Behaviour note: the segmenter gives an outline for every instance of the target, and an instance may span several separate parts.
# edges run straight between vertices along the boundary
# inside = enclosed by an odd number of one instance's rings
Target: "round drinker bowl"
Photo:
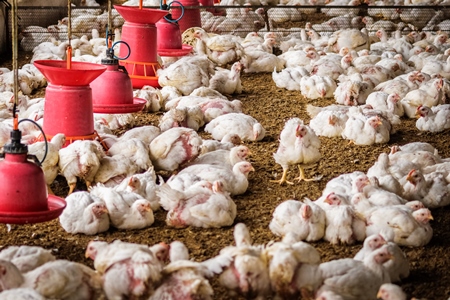
[[[139,7],[132,6],[128,6],[114,5],[114,7],[118,12],[124,19],[125,21],[133,23],[153,24],[160,20],[163,17],[169,13],[169,11],[165,10],[154,9],[144,8],[140,9]]]
[[[71,62],[71,68],[67,69],[67,62],[64,60],[38,60],[33,63],[41,72],[49,82],[55,85],[76,86],[87,86],[96,78],[106,70],[105,66],[98,64],[83,62]]]
[[[56,196],[52,195],[48,195],[48,210],[41,211],[19,212],[0,212],[0,223],[13,224],[26,224],[46,222],[55,219],[59,217],[66,206],[65,200]]]

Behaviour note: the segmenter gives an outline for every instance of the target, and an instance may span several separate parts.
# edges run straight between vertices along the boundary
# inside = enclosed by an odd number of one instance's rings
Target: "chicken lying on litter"
[[[110,221],[107,207],[105,202],[85,191],[79,191],[71,194],[65,199],[67,204],[59,218],[60,223],[65,231],[73,234],[78,233],[82,233],[88,235],[94,235],[108,230],[110,225]]]
[[[119,229],[140,229],[148,227],[152,225],[154,221],[154,217],[150,202],[146,200],[136,193],[125,191],[117,191],[113,188],[100,185],[102,184],[98,184],[90,189],[90,194],[99,198],[105,203],[108,210],[111,223],[111,225]]]
[[[67,299],[76,295],[78,299],[87,299],[96,298],[102,295],[102,281],[100,275],[88,267],[80,263],[73,262],[66,260],[57,260],[48,262],[26,273],[22,274],[13,263],[4,260],[0,260],[0,269],[2,269],[2,273],[0,280],[3,289],[9,289],[21,287],[26,288],[32,288],[44,297],[50,299]]]
[[[51,252],[51,251],[38,246],[32,246],[23,245],[19,246],[9,246],[5,248],[0,251],[0,259],[9,261],[13,263],[18,269],[21,273],[25,273],[30,271],[50,261],[56,260],[56,258]]]
[[[231,134],[235,133],[244,141],[258,141],[262,140],[265,136],[265,130],[261,123],[251,116],[247,115],[243,113],[230,113],[221,115],[216,118],[212,120],[206,125],[204,130],[212,135],[213,139],[220,140],[227,134]]]
[[[167,130],[155,138],[150,144],[150,157],[156,171],[157,170],[175,171],[184,164],[196,158],[200,153],[200,148],[202,143],[202,139],[194,129],[180,127],[176,127]]]
[[[171,297],[171,299],[213,299],[213,290],[208,279],[221,272],[223,267],[229,265],[231,257],[225,255],[217,256],[202,262],[196,262],[189,259],[189,253],[187,248],[181,241],[175,241],[170,244],[170,263],[163,268],[162,273],[163,277],[161,283],[149,299],[156,300]]]
[[[322,208],[308,199],[303,202],[294,200],[287,200],[278,205],[273,212],[273,217],[269,225],[270,230],[276,235],[280,236],[284,236],[289,233],[294,233],[300,242],[304,240],[309,242],[321,240],[325,233],[325,213]]]

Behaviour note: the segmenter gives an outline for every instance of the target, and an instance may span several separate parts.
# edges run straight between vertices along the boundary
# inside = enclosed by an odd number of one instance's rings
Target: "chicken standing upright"
[[[69,186],[69,190],[68,194],[70,194],[74,191],[77,182],[77,178],[84,179],[87,187],[90,187],[99,168],[101,158],[106,156],[100,143],[96,141],[84,140],[77,140],[65,147],[59,150],[59,166],[61,174],[65,177]]]
[[[318,176],[313,178],[306,178],[304,172],[302,165],[312,164],[321,159],[320,146],[320,140],[311,128],[303,123],[302,119],[296,118],[292,118],[287,121],[280,135],[280,144],[274,156],[276,162],[282,166],[283,170],[283,174],[280,180],[273,181],[280,184],[284,183],[293,184],[293,182],[287,181],[287,173],[290,165],[299,164],[300,175],[295,179],[299,181],[303,180],[308,181],[313,181],[320,180],[322,176]]]

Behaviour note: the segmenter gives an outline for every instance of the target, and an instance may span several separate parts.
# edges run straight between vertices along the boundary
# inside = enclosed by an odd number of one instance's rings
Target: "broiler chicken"
[[[302,165],[312,164],[321,159],[320,146],[320,140],[309,126],[305,125],[301,119],[297,118],[291,118],[286,122],[282,131],[280,134],[280,144],[276,153],[273,154],[275,161],[283,167],[283,173],[281,179],[276,181],[281,184],[285,182],[289,184],[293,184],[293,182],[287,181],[287,173],[290,166],[295,164],[299,164],[300,175],[294,180],[302,181],[300,180],[311,181],[320,180],[321,176],[313,178],[306,178],[304,172]]]
[[[379,288],[384,283],[390,283],[389,275],[383,266],[385,262],[392,258],[392,255],[387,248],[382,247],[374,251],[361,262],[350,258],[346,258],[334,260],[327,262],[321,263],[319,267],[323,280],[323,284],[317,291],[318,296],[324,291],[331,291],[341,296],[345,299],[375,299]]]
[[[119,154],[111,156],[104,156],[100,161],[100,166],[94,178],[94,182],[103,184],[106,186],[113,187],[118,185],[125,177],[130,176],[137,173],[141,170],[129,157],[123,154]]]
[[[450,128],[450,104],[442,104],[431,107],[424,105],[419,105],[416,110],[417,121],[416,122],[416,127],[421,131],[440,132],[446,129]]]
[[[232,65],[230,70],[226,69],[216,69],[215,74],[211,78],[209,83],[209,87],[223,94],[229,95],[242,93],[242,86],[240,76],[241,71],[243,67],[242,62],[236,62]]]
[[[227,134],[231,134],[235,133],[240,137],[242,141],[258,141],[262,140],[265,136],[265,130],[261,123],[251,116],[243,113],[230,113],[219,116],[211,121],[205,126],[204,130],[212,135],[213,139],[220,140]]]
[[[15,288],[13,289],[5,290],[1,292],[0,293],[0,298],[4,300],[15,300],[19,299],[36,300],[43,300],[47,299],[45,298],[40,294],[38,292],[31,288]]]
[[[174,171],[184,164],[196,158],[200,153],[200,148],[202,143],[202,139],[193,129],[181,127],[175,127],[177,128],[172,128],[162,133],[153,140],[150,144],[150,157],[155,168],[155,170],[159,170]]]
[[[377,294],[377,299],[388,300],[408,300],[407,295],[402,289],[400,286],[390,283],[385,283],[381,285],[379,290]]]
[[[297,235],[289,233],[279,242],[270,242],[265,249],[266,254],[269,261],[269,272],[272,290],[276,295],[277,298],[284,299],[290,299],[297,298],[301,295],[303,297],[311,296],[321,283],[318,268],[321,261],[320,253],[312,246],[305,242],[297,241]]]
[[[94,260],[94,266],[98,274],[102,275],[103,281],[103,288],[108,299],[112,299],[148,297],[153,293],[160,281],[164,262],[168,258],[169,247],[164,243],[157,244],[151,247],[150,246],[124,242],[117,240],[109,244],[105,242],[97,241],[93,241],[89,242],[86,252],[86,256]]]
[[[332,97],[337,87],[336,82],[329,76],[325,76],[314,75],[310,76],[303,76],[300,81],[300,90],[303,96],[309,99],[322,99]]]
[[[219,35],[209,36],[205,30],[198,28],[194,33],[194,37],[197,39],[196,48],[198,54],[205,54],[215,64],[221,67],[225,67],[229,64],[233,64],[235,62],[240,60],[244,54],[244,48],[236,40],[234,36],[230,35]]]
[[[77,182],[77,178],[84,179],[87,187],[89,188],[94,180],[95,175],[100,167],[100,159],[106,156],[100,143],[96,141],[84,140],[77,140],[65,147],[59,150],[59,168],[61,173],[66,179],[69,186],[69,190],[68,194],[70,194],[74,191]]]
[[[59,168],[58,164],[59,160],[59,151],[63,146],[66,142],[65,135],[60,133],[52,137],[51,141],[47,143],[48,146],[47,153],[46,150],[45,142],[38,142],[28,145],[28,154],[35,155],[40,162],[43,158],[46,153],[45,159],[42,163],[42,169],[44,173],[44,177],[47,185],[48,193],[53,194],[50,186],[53,182],[57,176],[59,172]]]
[[[69,195],[65,200],[67,204],[59,218],[60,223],[65,231],[73,234],[78,233],[82,233],[88,235],[94,235],[98,233],[107,231],[109,229],[110,221],[107,208],[105,202],[85,191],[79,191]]]
[[[156,193],[158,186],[156,182],[156,174],[153,167],[150,167],[146,172],[133,175],[124,179],[120,184],[115,187],[115,191],[125,191],[132,192],[138,194],[150,202],[152,210],[155,211],[159,209],[160,205],[159,201],[159,197]]]
[[[271,294],[270,279],[268,267],[268,262],[262,246],[252,246],[248,230],[243,222],[235,225],[234,234],[236,246],[227,246],[220,251],[220,255],[227,255],[232,257],[231,264],[219,275],[219,282],[228,292],[231,298],[239,295],[246,298],[257,299],[264,299]],[[238,233],[243,233],[243,236]]]
[[[98,197],[105,203],[108,210],[111,222],[111,225],[119,229],[140,229],[148,227],[152,225],[154,221],[153,211],[152,211],[150,202],[146,200],[136,193],[124,191],[117,191],[112,188],[97,184],[96,186],[92,187],[90,191],[91,195]]]
[[[254,169],[251,163],[246,161],[235,163],[232,168],[225,166],[204,164],[192,165],[185,168],[177,174],[172,176],[167,180],[167,184],[173,188],[180,191],[184,191],[194,183],[203,180],[210,181],[208,182],[221,181],[224,185],[224,190],[228,192],[232,195],[239,195],[245,193],[249,185],[248,174]]]
[[[247,146],[242,145],[233,147],[229,150],[220,149],[203,154],[198,157],[187,165],[200,164],[206,164],[228,166],[231,168],[238,162],[244,161],[248,161],[248,156],[250,155],[250,151]]]
[[[52,299],[87,299],[96,298],[102,295],[102,281],[100,275],[88,267],[82,264],[65,260],[57,260],[48,262],[26,273],[22,274],[13,263],[1,259],[0,266],[2,273],[0,280],[3,289],[8,289],[21,287],[26,288],[32,288],[44,297]]]
[[[284,236],[290,232],[295,234],[300,242],[304,240],[310,242],[317,241],[323,238],[325,231],[326,220],[325,217],[325,213],[321,207],[309,200],[305,199],[305,202],[302,202],[294,200],[287,200],[278,205],[273,212],[273,217],[269,225],[269,229],[276,235],[280,236]]]
[[[38,246],[32,246],[23,245],[19,246],[9,246],[5,248],[0,251],[0,259],[9,261],[15,265],[21,273],[25,273],[30,271],[50,261],[56,260],[56,258],[51,252],[53,251],[42,248]]]
[[[201,107],[198,105],[193,105],[195,106],[183,107],[179,106],[172,108],[163,115],[160,120],[159,125],[162,132],[174,127],[183,127],[190,128],[196,131],[205,124],[204,117]]]
[[[111,156],[122,154],[130,158],[132,162],[136,165],[138,172],[143,172],[147,170],[152,167],[152,163],[149,156],[149,146],[145,142],[140,139],[136,138],[124,138],[119,141],[111,146],[108,150],[108,154]]]
[[[185,192],[181,192],[173,189],[167,184],[162,185],[158,192],[160,199],[161,206],[168,211],[166,218],[166,224],[171,227],[182,228],[189,226],[208,228],[218,228],[232,225],[236,216],[236,205],[231,198],[228,193],[223,191],[223,184],[219,181],[214,181],[212,190],[202,184],[195,185]],[[194,190],[195,186],[199,187]]]
[[[188,95],[197,88],[203,86],[209,86],[210,77],[213,72],[209,63],[211,62],[206,62],[196,63],[191,60],[181,59],[165,68],[157,70],[158,82],[162,87],[169,86],[175,87],[184,95]],[[204,56],[194,56],[199,60],[209,60]]]
[[[208,123],[215,118],[221,115],[228,113],[242,113],[242,101],[235,99],[231,101],[224,99],[210,99],[204,101],[199,104],[203,113],[205,122]]]
[[[170,244],[170,263],[164,267],[162,272],[163,276],[161,283],[150,298],[150,300],[167,299],[202,299],[207,300],[213,298],[213,290],[210,284],[209,280],[214,274],[218,274],[222,272],[222,268],[229,265],[231,257],[220,255],[208,260],[201,262],[196,262],[189,259],[189,253],[187,248],[181,241],[175,241]]]

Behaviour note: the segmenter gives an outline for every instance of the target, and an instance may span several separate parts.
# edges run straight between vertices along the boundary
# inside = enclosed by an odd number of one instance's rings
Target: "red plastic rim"
[[[157,9],[153,9],[145,8],[140,9],[139,7],[134,6],[130,6],[114,5],[114,7],[118,12],[124,19],[125,21],[133,23],[154,24],[158,21],[163,17],[169,13],[169,11]]]
[[[67,62],[64,60],[38,60],[34,62],[34,64],[50,83],[55,85],[76,86],[87,86],[96,78],[104,72],[107,68],[106,66],[99,64],[83,62],[71,62],[71,68],[67,70]]]
[[[66,203],[64,199],[53,195],[48,195],[48,210],[44,211],[28,212],[0,212],[0,223],[11,224],[26,224],[39,223],[49,221],[58,218],[66,206]]]
[[[183,44],[181,49],[157,49],[158,54],[161,56],[167,56],[171,57],[184,56],[190,53],[191,52],[193,47],[189,45],[185,44]]]
[[[133,103],[131,104],[117,104],[109,105],[111,104],[101,105],[94,104],[93,109],[94,113],[118,114],[127,113],[131,113],[141,111],[144,107],[147,102],[145,99],[137,98],[133,98]]]

